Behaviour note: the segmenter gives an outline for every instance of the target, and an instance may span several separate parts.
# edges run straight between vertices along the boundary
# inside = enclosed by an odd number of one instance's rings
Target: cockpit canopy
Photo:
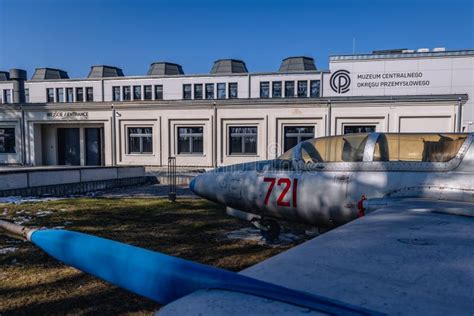
[[[277,159],[284,160],[296,160],[308,163],[339,162],[387,161],[424,162],[446,162],[455,157],[469,134],[442,133],[436,134],[423,134],[419,133],[407,134],[372,133],[370,134],[356,134],[316,138],[305,141],[299,144],[283,154]]]

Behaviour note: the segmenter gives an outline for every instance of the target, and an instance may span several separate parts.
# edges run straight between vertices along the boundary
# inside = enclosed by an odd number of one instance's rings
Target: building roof
[[[97,65],[95,66],[91,66],[91,69],[89,73],[88,78],[99,78],[118,77],[123,77],[124,75],[122,69],[114,66],[101,65]]]
[[[175,63],[165,62],[155,62],[151,64],[149,69],[147,75],[151,76],[160,75],[158,76],[171,75],[183,75],[184,73],[183,69],[181,65]]]
[[[310,57],[304,56],[295,56],[291,57],[288,57],[282,60],[282,62],[279,69],[279,72],[285,73],[296,72],[315,71],[317,70],[315,64],[314,59]]]
[[[474,55],[474,49],[458,50],[453,50],[449,51],[443,50],[437,51],[433,50],[431,51],[427,51],[424,49],[421,51],[410,50],[404,49],[402,50],[399,49],[395,50],[391,50],[373,51],[373,53],[363,54],[334,55],[330,56],[330,61],[357,60],[383,59],[406,58],[429,57],[438,57],[461,56],[470,56]]]
[[[244,61],[235,59],[220,59],[215,61],[212,68],[210,72],[212,74],[223,74],[244,73],[248,73],[248,70]]]
[[[69,79],[67,72],[59,69],[51,68],[36,68],[31,80],[36,81],[52,79]]]
[[[9,73],[10,72],[4,71],[0,71],[0,81],[6,81],[10,80]]]

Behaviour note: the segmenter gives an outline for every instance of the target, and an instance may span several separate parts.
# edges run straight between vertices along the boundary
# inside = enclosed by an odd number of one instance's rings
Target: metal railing
[[[169,157],[168,160],[168,198],[171,202],[175,202],[176,200],[176,181],[177,177],[176,168],[176,158],[174,157]]]

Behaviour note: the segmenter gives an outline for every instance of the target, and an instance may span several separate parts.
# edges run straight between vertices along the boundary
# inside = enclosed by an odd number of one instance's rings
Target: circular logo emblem
[[[331,75],[330,80],[330,86],[333,91],[340,94],[343,94],[349,91],[351,89],[349,89],[351,82],[350,76],[350,72],[346,70],[338,70]]]

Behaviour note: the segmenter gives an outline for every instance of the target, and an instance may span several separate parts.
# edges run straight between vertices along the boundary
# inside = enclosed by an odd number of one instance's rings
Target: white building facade
[[[87,79],[69,79],[65,71],[48,68],[37,69],[31,80],[26,81],[26,74],[19,70],[0,72],[0,164],[51,165],[139,165],[162,166],[167,165],[169,157],[176,157],[177,164],[182,166],[213,167],[256,160],[273,159],[300,141],[314,137],[371,131],[392,132],[445,132],[474,131],[474,50],[452,51],[417,51],[395,50],[362,55],[331,56],[329,71],[317,71],[313,59],[306,57],[292,57],[284,60],[278,72],[264,73],[249,73],[241,60],[220,60],[215,63],[210,74],[185,75],[180,65],[165,62],[152,64],[147,76],[125,77],[119,68],[107,66],[93,66]]]

